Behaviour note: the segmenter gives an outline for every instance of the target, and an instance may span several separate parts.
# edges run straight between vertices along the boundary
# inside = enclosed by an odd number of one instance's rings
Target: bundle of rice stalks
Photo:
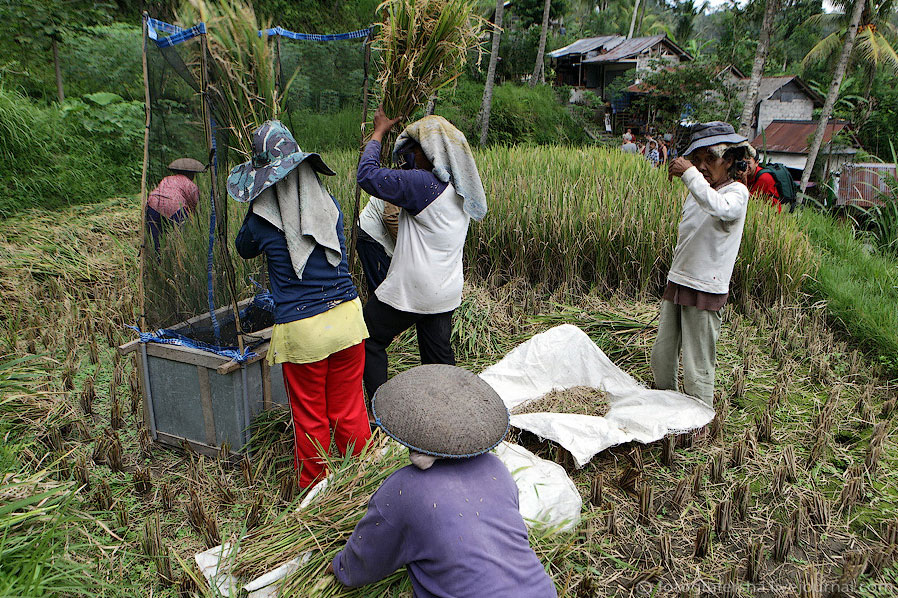
[[[378,82],[381,88],[383,109],[391,117],[408,117],[434,93],[455,81],[461,74],[471,50],[480,49],[479,38],[485,21],[475,13],[476,3],[469,0],[387,0],[377,8],[382,16],[379,32],[372,45],[379,54],[379,73]]]
[[[309,580],[322,580],[324,570],[344,544],[357,523],[365,513],[369,498],[391,472],[407,464],[406,449],[382,437],[370,443],[360,457],[326,457],[329,474],[328,487],[303,510],[288,509],[278,518],[254,530],[242,540],[234,564],[234,573],[241,578],[250,579],[262,574],[293,558],[309,552],[310,557],[303,560],[298,569],[283,580],[280,590],[281,595],[310,595]],[[369,595],[381,595],[385,590],[406,577],[404,572],[400,571],[375,584],[365,587]],[[339,596],[346,590],[335,581],[327,580],[322,588],[316,588],[320,596]]]
[[[240,0],[224,0],[220,2],[209,2],[205,0],[186,0],[177,16],[181,23],[190,24],[198,22],[206,22],[208,49],[215,75],[210,82],[210,91],[215,103],[224,109],[236,139],[235,148],[246,160],[252,156],[252,131],[267,120],[279,118],[281,102],[275,79],[275,60],[266,35],[259,35],[259,31],[268,28],[268,24],[259,23],[251,3]]]
[[[540,398],[517,407],[512,412],[513,414],[536,413],[568,413],[601,417],[605,416],[610,408],[610,404],[607,393],[599,389],[585,386],[577,386],[566,389],[551,391]]]

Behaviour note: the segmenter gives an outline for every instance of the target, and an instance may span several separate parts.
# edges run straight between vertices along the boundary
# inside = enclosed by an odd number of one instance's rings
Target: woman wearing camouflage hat
[[[281,363],[295,431],[295,462],[303,489],[314,484],[325,472],[319,453],[329,448],[332,436],[339,451],[358,454],[371,434],[363,397],[364,341],[368,334],[357,292],[349,274],[343,230],[343,216],[338,203],[323,187],[316,174],[335,175],[318,154],[302,152],[290,132],[278,121],[267,121],[253,135],[254,154],[252,160],[234,168],[228,179],[228,193],[239,201],[251,202],[247,215],[235,241],[239,254],[247,260],[265,253],[275,309],[275,320],[268,355],[270,364]]]
[[[669,164],[669,176],[681,178],[689,192],[683,205],[678,238],[662,302],[658,334],[650,357],[656,388],[678,390],[677,374],[681,353],[683,362],[685,392],[713,407],[716,349],[721,320],[720,312],[728,297],[730,279],[741,242],[749,194],[747,188],[739,180],[746,167],[744,162],[746,139],[736,134],[732,126],[722,122],[711,122],[693,126],[690,144],[683,156],[675,159]]]
[[[505,465],[489,451],[501,442],[509,428],[509,415],[500,397],[486,382],[471,372],[449,365],[437,364],[414,367],[381,385],[371,401],[377,424],[391,437],[409,449],[412,464],[391,474],[370,499],[366,515],[360,520],[343,550],[335,556],[328,570],[344,585],[356,587],[381,580],[403,566],[407,569],[416,598],[454,597],[459,598],[556,598],[556,589],[529,543],[527,530],[519,510],[517,486]]]

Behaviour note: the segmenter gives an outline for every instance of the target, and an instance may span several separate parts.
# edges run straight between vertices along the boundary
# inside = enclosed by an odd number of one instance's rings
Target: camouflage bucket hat
[[[231,171],[227,181],[227,191],[236,201],[245,202],[251,201],[266,189],[285,177],[306,159],[317,172],[331,176],[336,174],[324,162],[319,154],[315,153],[302,152],[291,133],[279,120],[268,120],[253,133],[253,155],[252,160],[234,167]]]

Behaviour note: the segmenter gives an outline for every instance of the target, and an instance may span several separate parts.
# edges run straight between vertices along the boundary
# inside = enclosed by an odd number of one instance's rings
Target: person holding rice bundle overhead
[[[450,343],[453,311],[461,304],[463,281],[462,261],[464,244],[470,219],[481,220],[487,211],[485,192],[470,148],[463,134],[441,116],[428,116],[411,124],[399,135],[393,150],[394,161],[415,165],[409,169],[382,168],[380,164],[381,143],[384,136],[400,119],[390,119],[379,106],[374,119],[374,131],[358,163],[357,180],[362,189],[374,197],[400,207],[397,240],[387,275],[366,303],[364,313],[370,336],[365,346],[366,356],[364,384],[370,398],[387,379],[387,347],[398,334],[416,325],[421,364],[441,363],[454,365],[455,359]]]
[[[391,474],[369,500],[367,511],[327,570],[343,585],[358,587],[381,580],[405,565],[416,598],[556,598],[555,586],[528,542],[528,532],[519,510],[518,489],[507,467],[489,451],[501,442],[509,429],[509,415],[501,398],[489,384],[469,371],[449,365],[422,365],[401,373],[380,387],[371,402],[376,421],[385,433],[409,449],[411,464]]]
[[[235,242],[238,253],[246,259],[266,254],[272,296],[275,304],[275,320],[268,353],[269,363],[281,363],[295,431],[295,465],[300,474],[300,487],[307,488],[319,480],[325,471],[318,452],[329,448],[332,437],[340,452],[360,453],[371,434],[363,397],[364,339],[368,336],[357,291],[349,275],[343,229],[343,216],[338,203],[321,184],[317,173],[335,175],[318,154],[302,152],[288,129],[277,120],[268,121],[253,133],[253,160],[233,168],[228,179],[228,192],[233,198],[251,204]]]
[[[747,140],[736,134],[732,126],[722,122],[711,122],[693,126],[689,146],[682,157],[675,158],[669,165],[669,176],[681,178],[689,192],[683,205],[677,242],[662,301],[658,334],[652,350],[651,363],[656,388],[677,390],[678,365],[682,354],[685,392],[713,407],[716,351],[721,321],[720,311],[728,298],[730,280],[741,242],[749,195],[748,189],[739,180],[744,170]]]

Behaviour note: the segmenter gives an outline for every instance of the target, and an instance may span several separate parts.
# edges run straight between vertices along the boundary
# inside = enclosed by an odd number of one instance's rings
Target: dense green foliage
[[[32,206],[53,207],[106,198],[116,194],[136,192],[139,185],[140,159],[142,152],[144,110],[142,102],[126,102],[114,94],[86,96],[82,99],[67,100],[62,106],[41,107],[17,92],[0,87],[0,181],[0,217]]]
[[[556,91],[550,86],[531,87],[510,83],[495,86],[488,138],[488,143],[511,144],[521,143],[542,144],[562,144],[581,143],[589,141],[581,126],[559,101]],[[464,132],[470,141],[479,139],[479,125],[477,119],[484,86],[463,80],[453,91],[442,96],[435,112],[446,117]]]
[[[662,69],[646,74],[642,84],[643,88],[648,90],[659,89],[666,93],[648,93],[637,97],[632,103],[637,109],[649,111],[655,115],[655,121],[661,131],[673,131],[685,116],[693,122],[726,121],[737,125],[743,104],[738,99],[738,90],[723,78],[717,76],[719,70],[715,65],[704,62],[692,62],[674,71]],[[625,84],[625,77],[617,80]]]

